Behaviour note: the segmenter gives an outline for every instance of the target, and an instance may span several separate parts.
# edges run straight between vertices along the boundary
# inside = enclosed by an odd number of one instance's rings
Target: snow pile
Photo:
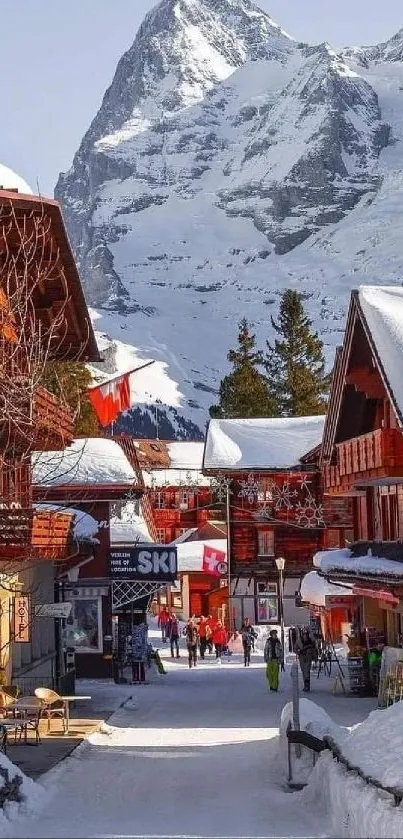
[[[25,180],[7,166],[0,164],[0,188],[6,190],[17,189],[20,194],[31,195],[34,193]]]
[[[263,469],[290,468],[297,465],[302,457],[321,443],[325,418],[323,415],[313,417],[211,420],[208,427],[204,457],[204,469]]]
[[[85,438],[74,440],[72,444],[64,451],[33,452],[33,480],[34,484],[45,486],[54,485],[74,485],[93,484],[97,485],[114,484],[127,484],[131,485],[137,481],[136,475],[121,447],[113,440],[106,438]]]
[[[311,571],[305,575],[301,583],[301,597],[304,602],[324,607],[326,604],[326,598],[333,597],[352,596],[352,585],[337,585],[330,583],[322,577],[315,571]]]
[[[135,544],[138,542],[153,542],[146,523],[141,515],[132,514],[131,518],[126,520],[115,516],[110,519],[110,537],[111,545],[122,544]]]
[[[333,835],[366,839],[378,837],[401,837],[403,833],[403,804],[396,807],[392,796],[368,784],[353,772],[349,772],[326,751],[320,758],[310,778],[308,786],[302,795],[306,803],[322,800],[330,810]],[[364,722],[354,727],[341,739],[330,729],[329,734],[338,742],[343,755],[353,766],[357,766],[364,774],[386,786],[393,787],[403,791],[403,703],[397,703],[386,710],[373,711]]]
[[[0,753],[0,796],[3,794],[4,788],[7,782],[3,775],[7,773],[9,782],[12,782],[16,777],[21,779],[21,783],[18,790],[21,801],[6,800],[2,808],[0,808],[0,835],[9,835],[10,827],[10,822],[14,822],[18,817],[27,817],[32,815],[43,807],[45,803],[47,795],[42,786],[26,776],[21,771],[6,755]]]
[[[335,723],[323,708],[308,699],[302,698],[299,703],[300,723],[300,729],[320,739],[326,736],[332,737],[339,744],[343,743],[347,734],[347,729],[343,728]],[[297,758],[294,745],[291,750],[292,778],[293,784],[307,784],[313,769],[313,758],[312,751],[305,747],[301,747],[301,756]],[[279,755],[282,773],[288,778],[288,749],[287,730],[289,726],[293,727],[293,703],[289,702],[284,707],[281,715],[280,724]]]
[[[326,574],[341,572],[349,575],[383,577],[403,578],[403,563],[369,554],[359,557],[354,557],[350,549],[336,549],[316,553],[313,558],[313,562],[314,566]]]
[[[204,447],[204,443],[194,442],[173,442],[167,444],[168,451],[170,459],[170,469],[196,470],[201,472],[203,459]]]
[[[359,290],[359,302],[374,343],[385,374],[401,414],[403,414],[403,383],[400,373],[401,361],[403,350],[403,288],[390,286],[385,287],[373,286],[361,286]]]

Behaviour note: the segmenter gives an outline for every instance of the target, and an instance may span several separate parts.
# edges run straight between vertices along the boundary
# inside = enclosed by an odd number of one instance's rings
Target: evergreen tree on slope
[[[51,362],[46,365],[42,382],[43,386],[56,396],[63,399],[72,410],[76,418],[75,427],[75,434],[89,437],[102,436],[97,418],[87,395],[87,388],[93,384],[91,374],[84,364],[79,362]]]
[[[280,416],[303,416],[323,414],[326,410],[326,397],[330,384],[330,376],[325,374],[325,361],[323,353],[323,344],[318,335],[311,329],[312,323],[304,311],[301,293],[288,289],[282,294],[278,323],[271,318],[272,326],[279,337],[275,339],[274,345],[267,342],[268,351],[265,360],[268,388],[277,403]]]
[[[251,334],[247,320],[243,318],[239,324],[238,347],[228,352],[227,359],[233,366],[232,371],[221,380],[219,391],[219,404],[210,407],[210,416],[216,418],[244,418],[272,416],[275,411],[275,404],[269,394],[264,374],[259,369],[263,364],[263,352],[256,350],[256,340],[255,335]]]

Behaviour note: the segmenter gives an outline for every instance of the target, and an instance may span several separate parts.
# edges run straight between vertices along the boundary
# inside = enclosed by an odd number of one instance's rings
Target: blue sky
[[[14,0],[2,6],[2,125],[0,137],[0,161],[14,169],[26,179],[36,191],[37,179],[43,194],[51,195],[59,172],[68,169],[82,137],[99,106],[104,92],[113,76],[117,61],[132,42],[143,16],[154,4],[154,0],[47,0]],[[388,38],[403,26],[403,0],[315,0],[260,0],[259,5],[290,33],[300,40],[319,42],[327,40],[337,47],[347,44],[377,43]]]

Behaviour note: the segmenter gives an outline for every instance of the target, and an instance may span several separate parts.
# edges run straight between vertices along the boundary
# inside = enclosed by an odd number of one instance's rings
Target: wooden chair
[[[25,743],[27,743],[28,730],[33,730],[35,733],[35,741],[37,745],[41,742],[39,727],[40,719],[44,708],[44,704],[42,700],[36,696],[22,696],[15,702],[14,709],[15,714],[19,717],[19,722],[21,723],[20,734],[20,741],[23,733]]]
[[[12,716],[14,712],[14,708],[16,703],[16,698],[10,695],[4,690],[0,690],[0,714],[5,717]]]
[[[51,689],[45,688],[35,688],[35,696],[41,700],[43,706],[42,711],[42,717],[47,718],[48,722],[48,734],[50,731],[50,725],[51,719],[57,718],[63,720],[63,732],[66,732],[66,710],[65,703],[58,693]]]

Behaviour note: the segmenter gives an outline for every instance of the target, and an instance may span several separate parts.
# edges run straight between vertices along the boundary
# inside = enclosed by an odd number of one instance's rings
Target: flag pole
[[[102,382],[89,386],[86,390],[91,390],[96,389],[113,381],[121,377],[131,375],[144,369],[157,362],[154,359],[138,367],[128,371],[118,373]]]

